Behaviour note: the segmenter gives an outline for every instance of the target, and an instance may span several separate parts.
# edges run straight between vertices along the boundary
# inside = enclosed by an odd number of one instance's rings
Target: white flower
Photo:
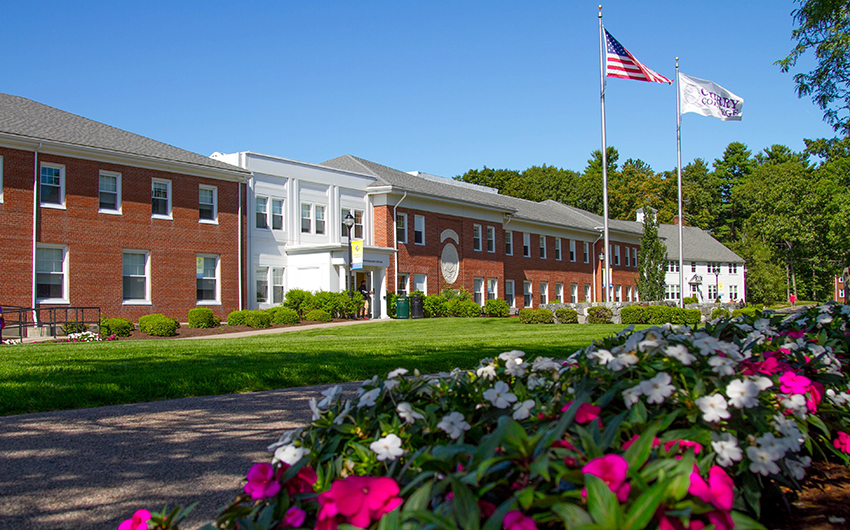
[[[805,419],[807,414],[807,408],[805,396],[797,394],[788,396],[782,394],[778,394],[780,404],[791,411],[795,416],[801,419]]]
[[[850,305],[843,305],[841,308],[841,313],[845,315],[850,315]]]
[[[325,396],[322,400],[318,402],[318,407],[321,409],[325,409],[329,407],[336,399],[342,392],[342,387],[337,385],[329,388],[321,392],[322,395]]]
[[[619,371],[623,369],[638,363],[639,359],[635,354],[630,351],[619,355],[608,363],[608,368],[613,371]]]
[[[671,385],[672,380],[671,376],[665,372],[660,372],[654,377],[648,380],[641,382],[641,391],[647,398],[647,403],[652,404],[660,404],[675,391],[675,386]]]
[[[397,369],[390,372],[387,376],[388,379],[394,379],[400,376],[406,375],[408,372],[408,370],[404,368],[397,368]]]
[[[605,365],[614,359],[613,354],[609,350],[603,349],[598,349],[600,350],[593,351],[588,354],[588,357],[595,358],[600,365]]]
[[[371,407],[376,404],[376,400],[380,394],[382,388],[378,387],[362,394],[359,399],[357,407],[360,408],[367,407]]]
[[[503,409],[508,407],[513,402],[517,401],[517,397],[512,393],[510,393],[510,388],[504,381],[497,381],[494,386],[483,393],[483,397],[492,403],[496,408]]]
[[[700,408],[703,413],[703,419],[707,422],[718,422],[722,419],[726,419],[730,418],[730,414],[727,409],[728,405],[723,395],[718,393],[711,396],[704,396],[695,400],[695,404]]]
[[[463,414],[459,412],[455,411],[443,417],[443,419],[436,426],[445,432],[453,439],[459,438],[463,433],[463,432],[468,430],[472,427],[465,421]]]
[[[553,359],[549,357],[542,357],[538,356],[532,363],[532,370],[535,371],[558,370],[560,367],[557,362],[553,361]]]
[[[377,386],[378,382],[378,376],[376,375],[371,378],[362,382],[360,387],[357,390],[358,394],[361,395],[366,392],[365,387],[368,386]]]
[[[828,323],[832,322],[833,318],[830,314],[826,313],[821,313],[816,317],[816,321],[818,325],[828,324]]]
[[[640,384],[639,384],[631,388],[624,390],[622,394],[626,407],[630,409],[632,405],[638,402],[641,395],[643,395]]]
[[[656,348],[663,344],[663,341],[658,339],[654,337],[650,338],[648,337],[647,339],[639,342],[637,346],[639,351],[645,352],[651,349]]]
[[[765,434],[755,439],[756,444],[762,449],[766,450],[774,461],[783,458],[787,450],[784,442],[780,439],[776,438],[773,433],[765,433]]]
[[[755,329],[767,335],[771,335],[773,331],[769,319],[762,318],[755,321],[753,325],[754,329]]]
[[[701,333],[700,333],[698,338],[693,341],[693,346],[697,348],[702,356],[714,355],[716,351],[720,349],[720,341],[714,337]]]
[[[526,381],[526,383],[528,390],[533,390],[539,386],[544,386],[545,382],[539,375],[535,374],[531,374]]]
[[[678,360],[682,365],[689,366],[694,361],[696,360],[696,357],[690,354],[686,346],[682,344],[677,344],[666,347],[664,351],[665,355],[669,357]]]
[[[526,354],[522,351],[518,350],[513,350],[508,352],[504,352],[499,355],[499,359],[505,361],[521,359]]]
[[[827,389],[826,394],[831,402],[838,406],[843,406],[850,402],[850,394],[845,392],[837,393],[832,389]],[[849,305],[845,307],[850,307]]]
[[[321,416],[318,406],[316,398],[312,397],[309,401],[309,407],[312,413],[312,417],[311,421],[317,421]]]
[[[400,383],[401,382],[397,379],[389,379],[383,382],[383,388],[388,391],[391,391],[397,387]]]
[[[752,446],[746,448],[747,456],[750,460],[749,470],[754,473],[758,473],[767,476],[771,474],[776,474],[780,472],[780,468],[775,462],[768,450],[760,447]]]
[[[398,405],[396,409],[400,417],[409,424],[414,424],[416,419],[424,419],[424,417],[421,413],[417,412],[413,409],[411,404],[407,402],[403,402]]]
[[[333,421],[333,423],[340,426],[348,415],[351,409],[351,400],[346,400],[343,410],[337,415]]]
[[[516,420],[522,420],[527,419],[530,415],[531,410],[534,408],[535,402],[534,400],[527,400],[525,401],[516,403],[513,407],[513,411],[512,417]]]
[[[385,437],[377,440],[370,444],[370,449],[377,454],[377,461],[394,460],[405,453],[404,449],[401,448],[402,440],[395,434],[391,433]]]
[[[281,435],[278,441],[268,446],[267,450],[273,453],[279,448],[291,444],[294,439],[298,438],[304,429],[302,426],[298,428],[286,431]]]
[[[712,371],[723,376],[730,376],[735,374],[735,367],[737,363],[728,358],[719,356],[709,357],[708,364],[712,367]]]
[[[750,408],[755,407],[758,403],[759,388],[753,381],[749,380],[735,379],[729,383],[726,388],[726,393],[729,398],[729,403],[736,408]]]
[[[294,465],[310,452],[309,448],[302,447],[298,447],[293,444],[289,444],[278,448],[274,454],[274,462],[278,461],[283,462],[291,466]]]
[[[491,380],[496,378],[496,374],[495,367],[490,365],[478,368],[476,372],[477,376],[485,380]]]
[[[810,466],[811,462],[811,458],[807,456],[799,457],[799,460],[791,459],[786,459],[785,462],[792,476],[797,480],[801,480],[805,478],[806,474],[806,468]]]
[[[773,386],[773,381],[769,378],[764,376],[760,376],[753,379],[753,381],[761,392]]]
[[[743,452],[739,446],[737,439],[728,433],[722,433],[719,440],[711,441],[712,448],[715,450],[717,464],[723,467],[727,467],[743,458]]]
[[[524,376],[526,371],[521,359],[511,359],[506,362],[505,369],[505,373],[510,376],[516,377],[520,377]]]

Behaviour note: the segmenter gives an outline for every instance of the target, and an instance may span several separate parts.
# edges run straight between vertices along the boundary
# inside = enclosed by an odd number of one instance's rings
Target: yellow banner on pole
[[[357,240],[352,240],[351,245],[352,259],[351,270],[359,270],[363,268],[363,258],[364,250],[363,239]]]

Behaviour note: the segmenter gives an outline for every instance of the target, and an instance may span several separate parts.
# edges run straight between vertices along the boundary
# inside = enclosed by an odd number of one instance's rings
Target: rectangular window
[[[528,233],[523,233],[523,256],[527,258],[531,256],[530,247],[530,234]]]
[[[571,283],[570,288],[570,299],[571,303],[577,303],[578,301],[578,284],[574,283]]]
[[[213,223],[217,222],[217,188],[212,186],[199,185],[199,222]]]
[[[720,274],[721,270],[720,271],[721,268],[719,263],[708,263],[708,273],[711,274]]]
[[[511,231],[505,231],[505,253],[508,257],[513,255],[512,235],[514,233]]]
[[[630,253],[630,249],[627,247],[625,247],[625,264],[626,268],[631,266]]]
[[[487,229],[487,251],[491,253],[495,253],[495,244],[496,246],[495,237],[495,228],[488,225]]]
[[[718,296],[718,294],[717,285],[708,285],[708,301],[709,301],[713,302]]]
[[[473,228],[473,251],[482,251],[482,241],[481,226],[474,223]]]
[[[321,235],[325,234],[325,205],[314,205],[315,221],[315,234]]]
[[[729,274],[737,274],[737,264],[733,263],[729,263],[728,266]]]
[[[257,267],[255,272],[256,286],[256,302],[259,304],[266,304],[269,300],[269,283],[268,279],[269,267]]]
[[[532,308],[532,282],[526,280],[523,285],[524,307],[527,308]]]
[[[301,203],[301,233],[305,233],[307,234],[312,233],[312,205],[308,203]]]
[[[397,287],[396,294],[399,296],[406,296],[408,292],[408,282],[409,274],[399,274],[397,280]]]
[[[196,289],[197,293],[196,298],[198,304],[213,304],[220,302],[220,282],[219,259],[219,255],[204,255],[200,254],[196,256]]]
[[[540,282],[540,304],[548,304],[548,282]]]
[[[675,261],[668,261],[668,262],[667,272],[676,273],[674,272],[679,272],[679,262]]]
[[[36,291],[37,301],[43,303],[68,303],[67,247],[54,245],[48,246],[37,246],[36,253]]]
[[[283,230],[283,199],[272,199],[272,229],[277,230]]]
[[[172,213],[172,205],[171,180],[152,179],[152,218],[167,219],[171,219]]]
[[[508,304],[511,308],[515,307],[515,299],[514,280],[506,280],[505,285],[505,299]]]
[[[844,289],[839,289],[838,291],[838,295],[839,299],[844,299],[845,297],[844,293]]]
[[[665,290],[666,290],[666,294],[665,298],[668,300],[678,300],[680,297],[680,286],[677,284],[671,285],[667,284]]]
[[[265,229],[269,228],[268,219],[268,213],[267,209],[268,201],[268,197],[256,197],[255,202],[256,206],[255,207],[256,228],[261,229]]]
[[[632,254],[632,259],[633,267],[638,267],[637,249],[635,248],[631,248]]]
[[[583,259],[584,263],[590,263],[590,246],[588,242],[583,242]]]
[[[407,214],[401,213],[396,215],[396,239],[397,243],[407,243]]]
[[[545,259],[547,258],[546,247],[546,236],[541,235],[540,237],[539,235],[540,257],[541,259]]]
[[[482,306],[484,305],[484,279],[476,277],[474,280],[474,290],[473,294],[475,303]]]
[[[423,274],[414,274],[413,279],[413,290],[420,292],[427,295],[427,275]]]
[[[276,268],[272,268],[272,300],[274,304],[282,304],[285,298],[284,281],[284,268],[274,267]]]
[[[425,245],[425,217],[420,215],[414,215],[414,243],[417,245]]]
[[[592,292],[591,290],[592,288],[590,284],[585,284],[584,287],[584,301],[586,302],[590,302],[592,298]]]
[[[570,240],[570,261],[572,262],[576,262],[576,241],[574,240]]]
[[[40,169],[40,205],[51,207],[64,207],[65,203],[65,166],[56,164],[42,163]]]
[[[696,273],[697,271],[697,267],[696,262],[691,262],[691,271],[692,273]]]
[[[555,303],[563,303],[564,300],[563,283],[558,282],[556,285]]]
[[[497,278],[488,278],[487,283],[487,300],[492,300],[497,298]]]
[[[121,173],[101,171],[99,174],[99,211],[106,213],[120,213],[121,207]]]
[[[729,297],[730,301],[733,300],[737,300],[738,296],[738,286],[736,285],[729,285],[728,287],[729,293]]]
[[[150,303],[150,281],[149,252],[138,250],[124,250],[122,258],[123,303]]]
[[[620,285],[616,285],[615,288],[615,301],[619,302],[622,301],[622,286]]]
[[[363,217],[363,210],[342,209],[342,214],[341,218],[344,220],[350,213],[354,219],[354,223],[351,230],[351,235],[352,239],[363,239],[364,230]],[[341,230],[342,237],[348,237],[349,231],[343,222]]]
[[[615,245],[614,250],[614,264],[615,266],[619,266],[621,262],[620,258],[621,254],[621,249],[620,245]]]
[[[562,258],[561,238],[555,238],[554,241],[555,260],[559,262]]]

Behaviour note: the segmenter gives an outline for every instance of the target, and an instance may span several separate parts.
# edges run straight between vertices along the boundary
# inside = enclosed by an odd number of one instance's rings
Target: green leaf
[[[552,511],[561,518],[564,523],[567,530],[571,530],[580,525],[592,524],[593,521],[589,514],[583,509],[577,505],[565,503],[560,503],[552,506]]]
[[[647,411],[643,401],[639,401],[633,405],[629,414],[629,419],[630,423],[637,424],[645,424],[647,421]]]
[[[656,484],[651,488],[643,493],[635,500],[626,516],[624,526],[624,530],[641,530],[646,527],[654,516],[658,507],[667,495],[667,490],[671,481],[664,481]]]
[[[536,459],[532,463],[529,467],[529,470],[534,474],[538,475],[546,480],[547,482],[550,481],[550,462],[549,457],[547,453],[543,453]]]
[[[515,495],[520,505],[524,510],[528,510],[531,506],[534,500],[534,486],[529,486],[520,491]]]
[[[448,519],[435,514],[433,512],[426,510],[416,510],[405,514],[405,521],[412,519],[416,521],[425,521],[433,524],[438,528],[445,530],[458,530],[454,523]],[[361,530],[351,526],[351,530]],[[343,525],[339,525],[340,530],[342,530]]]
[[[589,460],[603,456],[604,453],[588,430],[582,427],[577,427],[576,429],[583,448],[586,455]]]
[[[766,530],[766,527],[762,525],[758,522],[745,515],[732,510],[731,514],[733,521],[735,530]]]
[[[603,450],[608,449],[611,445],[614,438],[619,431],[621,425],[629,411],[624,411],[619,414],[610,420],[602,434],[601,441],[601,446]]]
[[[591,516],[596,523],[606,528],[615,529],[620,527],[620,522],[622,518],[622,511],[618,501],[615,495],[603,480],[593,475],[585,475],[585,484],[587,488],[587,496],[588,510]]]
[[[378,530],[400,530],[401,526],[400,525],[399,509],[397,508],[384,515],[379,521],[378,526]]]
[[[521,450],[523,456],[527,456],[523,450],[525,449],[528,443],[528,435],[521,425],[510,417],[505,424],[505,430],[504,441]]]
[[[420,487],[409,496],[403,505],[403,512],[405,515],[409,512],[420,510],[425,510],[428,508],[430,501],[431,488],[433,483],[429,481]]]
[[[455,515],[460,527],[466,530],[478,530],[480,526],[480,520],[481,516],[477,501],[470,489],[454,476],[452,476],[451,481],[453,496],[453,500]]]
[[[809,414],[807,417],[807,421],[823,432],[827,438],[832,437],[828,428],[820,418],[813,414]]]
[[[509,498],[501,504],[485,523],[482,530],[502,530],[502,523],[505,515],[515,507],[516,499],[512,498]]]
[[[651,426],[642,433],[638,440],[633,443],[626,451],[623,455],[629,465],[629,469],[637,470],[641,468],[648,458],[652,450],[652,444],[660,426],[656,423]]]
[[[742,492],[745,500],[752,510],[756,517],[760,517],[760,506],[761,488],[757,477],[752,473],[743,473],[743,477]]]

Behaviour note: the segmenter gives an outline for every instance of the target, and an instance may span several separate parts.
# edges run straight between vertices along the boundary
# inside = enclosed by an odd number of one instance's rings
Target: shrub
[[[472,300],[462,300],[457,298],[452,300],[447,303],[447,307],[451,316],[458,317],[477,317],[481,315],[482,309],[479,305]]]
[[[87,331],[88,328],[87,325],[81,322],[73,321],[69,321],[62,324],[62,329],[65,335],[80,333]]]
[[[252,328],[258,328],[262,329],[271,327],[272,317],[268,312],[260,310],[249,310],[245,311],[244,324]]]
[[[123,318],[105,318],[101,320],[100,329],[100,333],[104,336],[116,335],[120,337],[129,337],[135,328],[134,324],[128,320]]]
[[[696,296],[688,296],[683,299],[683,302],[685,305],[690,304],[694,304],[698,303],[698,297]]]
[[[444,288],[440,294],[448,301],[457,300],[462,301],[471,300],[472,298],[471,294],[465,287],[461,286],[457,291],[449,287]]]
[[[423,310],[425,318],[447,317],[449,313],[447,306],[447,301],[442,295],[428,295],[423,300]]]
[[[620,312],[621,318],[623,324],[641,324],[645,323],[645,308],[640,306],[631,306],[623,307]]]
[[[267,311],[271,317],[273,323],[283,325],[300,324],[300,319],[296,310],[285,307],[279,306],[271,308]]]
[[[396,304],[398,296],[397,293],[387,293],[387,307],[388,315],[392,318],[396,318],[396,312],[397,306]]]
[[[761,311],[755,306],[752,306],[733,310],[732,315],[733,319],[735,317],[742,316],[755,317],[757,312]]]
[[[674,307],[670,308],[670,322],[676,325],[682,325],[697,326],[701,320],[701,313],[697,308],[689,309]]]
[[[653,305],[646,308],[644,312],[644,320],[646,324],[657,325],[672,322],[673,318],[673,308],[665,305]]]
[[[568,308],[560,308],[555,311],[555,316],[559,324],[578,324],[578,311]]]
[[[188,316],[188,324],[190,328],[211,328],[218,327],[220,323],[220,319],[215,315],[211,309],[207,308],[194,308],[189,311]]]
[[[285,295],[284,306],[294,310],[301,316],[306,312],[318,308],[315,298],[311,292],[300,289],[290,289]]]
[[[174,319],[161,314],[151,314],[139,318],[139,329],[143,332],[153,336],[172,336],[176,335],[176,331],[180,324]]]
[[[711,316],[711,320],[714,320],[720,318],[729,318],[730,314],[728,310],[721,308],[716,308],[712,311]]]
[[[304,321],[324,322],[331,322],[333,319],[331,315],[327,312],[321,309],[316,309],[309,312],[304,316]]]
[[[339,292],[319,291],[315,293],[313,300],[315,306],[310,309],[319,309],[323,310],[333,317],[344,317],[348,314],[347,307],[350,301],[347,292]],[[361,297],[362,302],[362,295],[358,293]]]
[[[507,302],[501,299],[490,299],[485,302],[484,309],[484,313],[489,317],[508,317],[510,314],[510,308]]]
[[[701,323],[702,319],[702,314],[700,310],[696,308],[690,309],[684,309],[684,324],[693,327],[697,326]]]
[[[550,324],[554,323],[554,314],[550,310],[541,308],[535,309],[525,308],[527,309],[521,309],[518,314],[521,323],[528,324]]]
[[[612,312],[610,308],[599,306],[595,306],[588,309],[588,317],[587,322],[590,324],[611,324]]]
[[[238,310],[232,312],[228,314],[227,321],[228,326],[234,326],[245,325],[245,317],[248,310]]]

